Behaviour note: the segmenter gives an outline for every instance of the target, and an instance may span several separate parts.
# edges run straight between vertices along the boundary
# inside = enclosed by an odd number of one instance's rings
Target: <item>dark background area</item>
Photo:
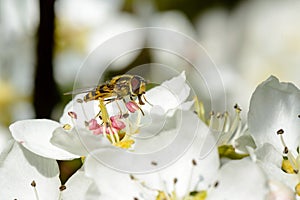
[[[51,118],[51,113],[54,107],[61,99],[61,94],[54,80],[53,69],[53,53],[54,43],[55,15],[54,8],[55,0],[39,0],[40,18],[40,22],[37,34],[37,62],[35,76],[35,81],[34,96],[33,100],[35,112],[37,118]],[[176,10],[181,10],[193,23],[193,19],[204,11],[218,7],[222,7],[230,10],[240,3],[240,1],[234,0],[214,0],[210,1],[206,0],[201,1],[193,0],[166,0],[162,1],[156,0],[154,2],[159,11]],[[121,71],[109,71],[107,74],[108,78],[116,74],[128,71],[130,68],[141,64],[148,63],[151,59],[146,49],[137,57],[135,61]],[[123,10],[129,12],[133,12],[132,8],[135,1],[133,0],[124,1]],[[68,99],[68,97],[63,97],[64,99]]]

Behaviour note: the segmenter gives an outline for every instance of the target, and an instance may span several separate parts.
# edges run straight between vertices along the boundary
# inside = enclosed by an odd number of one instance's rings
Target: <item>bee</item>
[[[72,94],[88,93],[84,96],[83,100],[86,102],[94,100],[102,100],[108,102],[112,102],[116,100],[122,100],[125,102],[124,98],[128,96],[132,100],[138,97],[139,104],[142,105],[146,104],[142,101],[142,97],[147,103],[151,105],[146,99],[144,95],[146,91],[146,81],[143,77],[136,75],[130,75],[124,74],[126,75],[121,75],[113,77],[112,79],[108,81],[95,87],[83,89],[76,90],[71,92],[65,93],[65,95]]]

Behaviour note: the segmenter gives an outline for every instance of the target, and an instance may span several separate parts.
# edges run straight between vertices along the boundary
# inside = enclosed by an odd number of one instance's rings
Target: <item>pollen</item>
[[[295,191],[298,196],[300,196],[300,183],[298,183],[295,187]]]
[[[123,140],[119,142],[116,143],[115,146],[125,149],[127,149],[131,148],[134,143],[135,143],[134,140],[130,139],[126,139],[126,140],[123,141]]]
[[[283,159],[282,163],[282,167],[281,167],[283,171],[284,171],[289,174],[295,174],[295,171],[291,163],[288,159]]]
[[[63,124],[63,129],[66,130],[71,130],[72,126],[69,124],[65,124],[64,126]]]
[[[281,129],[277,131],[277,134],[280,135],[284,133],[284,131],[285,130]]]
[[[168,197],[167,197],[163,191],[159,191],[157,196],[156,199],[157,200],[166,200],[170,198]]]
[[[59,188],[60,191],[63,191],[67,188],[66,187],[65,185],[61,185]]]
[[[194,191],[196,192],[191,192],[189,196],[186,198],[184,199],[189,200],[205,200],[207,196],[207,192],[205,191]]]
[[[159,164],[155,161],[151,161],[151,165],[156,166]]]
[[[33,180],[31,183],[32,188],[33,187],[36,187],[36,182]]]
[[[70,111],[69,113],[68,111],[68,114],[71,118],[76,119],[77,119],[77,114],[74,112]]]

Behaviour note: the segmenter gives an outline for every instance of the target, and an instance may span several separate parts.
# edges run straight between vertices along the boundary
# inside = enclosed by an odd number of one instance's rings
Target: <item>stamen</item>
[[[34,193],[36,200],[39,200],[39,196],[37,191],[36,188],[36,182],[33,180],[31,183],[32,188],[33,186],[34,192]]]
[[[110,118],[113,129],[114,128],[118,130],[120,130],[126,127],[125,123],[122,121],[121,121],[119,116],[114,116],[110,117]]]
[[[159,164],[155,161],[153,161],[152,160],[151,165],[156,166]]]
[[[298,183],[295,187],[295,191],[298,196],[300,196],[300,183]]]
[[[281,129],[277,131],[277,133],[280,137],[281,142],[284,148],[283,153],[286,154],[287,159],[283,160],[282,165],[282,169],[287,173],[293,173],[297,174],[298,173],[299,165],[296,158],[294,156],[289,150],[283,138],[283,135],[284,131],[285,130]]]
[[[131,174],[130,173],[130,178],[131,180],[136,182],[138,185],[139,186],[143,189],[146,189],[152,191],[157,191],[157,190],[152,188],[148,186],[143,182],[141,181]]]
[[[197,166],[197,162],[194,158],[192,161],[192,167],[190,171],[190,174],[187,187],[185,194],[186,194],[185,198],[188,198],[189,194],[189,191],[191,191],[191,184],[193,176],[195,166]]]
[[[197,164],[196,160],[194,159],[193,158],[192,163],[195,167]]]
[[[288,147],[285,146],[284,149],[283,153],[286,154],[288,154],[289,150],[288,151]]]
[[[77,100],[76,98],[76,102],[79,103],[83,103],[83,100],[78,98]]]
[[[284,141],[283,136],[284,130],[283,129],[279,129],[277,132],[277,135],[281,136],[280,137],[281,142],[284,148],[284,152],[287,152],[289,150],[287,149],[286,151],[287,146],[285,142]]]
[[[288,160],[289,160],[291,165],[293,169],[298,169],[298,168],[297,164],[296,159],[293,154],[289,151],[287,154]]]
[[[36,182],[33,180],[31,184],[32,187],[36,187]]]
[[[125,104],[126,108],[132,113],[133,113],[139,109],[138,105],[134,102],[136,101],[130,101],[126,103]]]
[[[66,187],[65,185],[61,185],[59,188],[60,191],[63,191],[67,188]]]
[[[230,120],[228,112],[225,112],[223,116],[224,116],[224,120],[223,124],[224,124],[222,131],[224,133],[228,132],[230,128]]]
[[[241,109],[239,108],[240,109],[236,109],[236,113],[234,119],[234,120],[231,125],[231,127],[229,131],[229,136],[230,134],[232,139],[234,136],[238,136],[240,135],[240,131],[242,126],[241,122],[240,113]]]
[[[88,121],[88,118],[82,103],[83,103],[83,100],[81,99],[77,99],[77,101],[80,105],[82,111],[86,121]]]
[[[107,128],[109,129],[107,129],[109,133],[110,137],[111,140],[113,145],[117,144],[116,143],[116,141],[113,133],[110,127]],[[104,131],[104,133],[105,133],[105,132]]]
[[[117,144],[120,140],[119,135],[117,129],[116,129],[112,127],[111,126],[112,132],[115,134],[113,134],[115,137]]]
[[[71,118],[76,119],[77,119],[77,114],[75,112],[71,111],[69,111],[68,114]]]
[[[88,122],[88,126],[89,130],[94,130],[100,128],[100,126],[97,121],[98,120],[92,119]]]
[[[219,183],[219,181],[216,181],[214,185],[215,188],[218,187]]]
[[[102,132],[105,137],[108,138],[107,134],[106,133],[106,129],[107,131],[106,126],[107,125],[103,125],[102,128]]]
[[[144,115],[144,113],[142,109],[138,105],[135,101],[130,101],[126,103],[125,104],[126,108],[132,113],[133,113],[138,110],[140,110],[143,115]]]
[[[280,135],[284,133],[284,131],[285,130],[281,129],[277,131],[277,134]]]
[[[177,195],[176,192],[176,185],[178,181],[179,180],[175,177],[173,180],[173,192],[172,193],[175,200]]]
[[[236,105],[235,103],[234,108],[237,112],[241,112],[242,110],[237,103]]]
[[[69,124],[65,124],[64,126],[63,124],[63,129],[67,130],[71,130],[72,126]]]
[[[59,188],[59,192],[60,190],[59,195],[59,196],[58,200],[63,200],[62,197],[62,193],[66,188],[66,186],[65,185],[61,185]]]
[[[173,184],[176,185],[178,181],[178,179],[176,178],[173,179]]]

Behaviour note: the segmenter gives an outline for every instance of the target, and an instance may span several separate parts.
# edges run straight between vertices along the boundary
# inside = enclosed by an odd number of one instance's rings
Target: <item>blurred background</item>
[[[247,114],[251,94],[257,85],[271,75],[275,75],[282,81],[290,81],[299,86],[300,46],[300,1],[210,0],[110,0],[0,0],[0,134],[0,146],[9,136],[7,129],[8,125],[16,120],[32,118],[50,118],[58,120],[63,111],[64,105],[72,98],[62,93],[72,90],[77,74],[88,55],[97,47],[118,34],[138,28],[147,27],[158,27],[167,28],[184,34],[198,43],[205,49],[217,68],[225,89],[226,97],[226,103],[220,96],[220,103],[226,104],[229,111],[237,102]],[[179,56],[150,50],[146,48],[135,52],[111,64],[105,71],[105,80],[116,74],[122,74],[137,66],[149,63],[157,63],[166,65],[179,71],[185,70],[189,79],[191,67]],[[197,56],[188,45],[175,43],[173,48],[179,48],[183,51],[186,58],[193,59]],[[201,92],[201,86],[197,93],[200,100],[210,105],[209,92],[205,91]],[[146,36],[139,35],[131,42],[139,45],[146,44]],[[88,80],[92,79],[95,69],[91,69],[84,74],[87,82],[81,85],[88,85]],[[114,50],[126,44],[120,43],[110,43]],[[103,52],[102,56],[108,60],[112,59],[110,52]],[[197,87],[197,80],[193,79],[190,85]],[[164,42],[160,37],[156,42]],[[201,66],[201,59],[197,64]],[[101,63],[96,64],[101,68]]]

